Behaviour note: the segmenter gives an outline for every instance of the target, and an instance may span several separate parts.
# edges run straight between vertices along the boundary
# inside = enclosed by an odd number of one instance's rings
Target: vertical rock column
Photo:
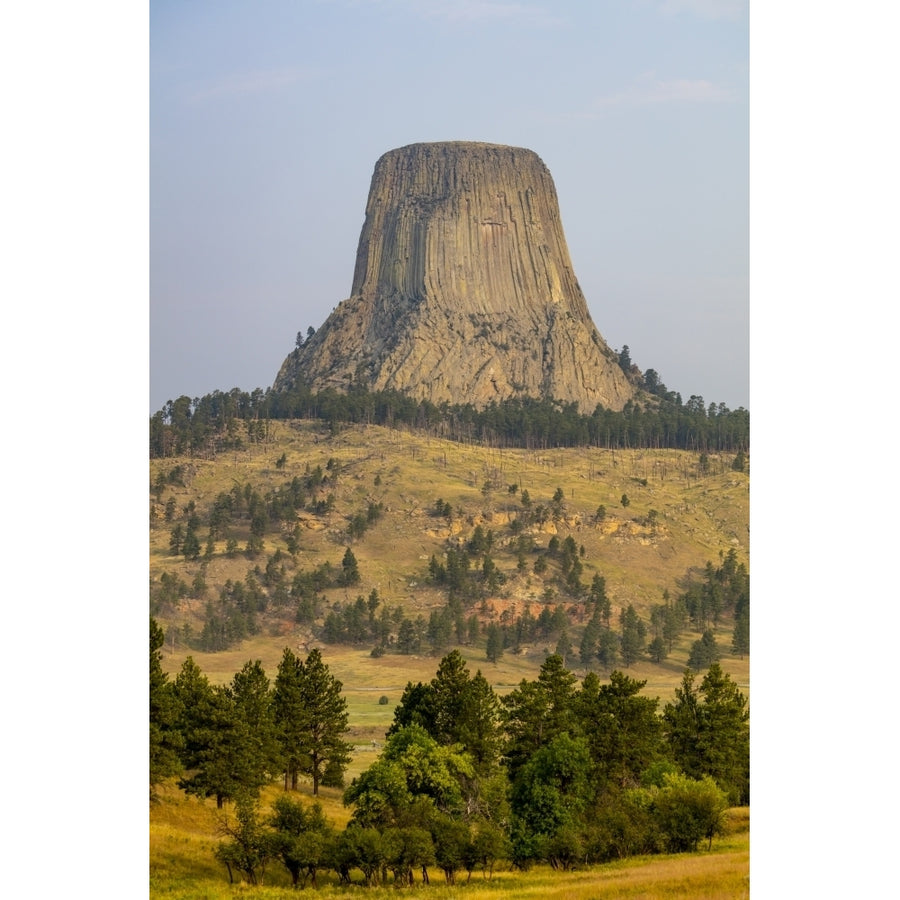
[[[518,395],[578,402],[583,412],[591,412],[598,403],[619,410],[634,392],[593,323],[574,274],[563,232],[555,188],[548,169],[532,150],[466,141],[411,145],[388,152],[376,162],[358,248],[350,299],[343,301],[309,343],[286,359],[274,388],[285,389],[299,376],[318,390],[328,385],[346,389],[352,379],[374,390],[391,388],[434,402],[471,402],[479,406]]]

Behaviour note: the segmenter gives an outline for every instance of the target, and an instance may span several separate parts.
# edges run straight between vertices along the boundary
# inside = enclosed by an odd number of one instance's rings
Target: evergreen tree
[[[486,632],[486,656],[487,660],[494,663],[498,662],[503,653],[503,636],[502,631],[496,623],[493,622],[488,625]]]
[[[589,593],[590,600],[594,605],[594,615],[605,620],[608,625],[611,614],[611,605],[606,592],[606,586],[605,577],[596,573],[593,577]]]
[[[470,754],[480,774],[487,773],[498,762],[500,750],[499,700],[480,670],[470,678],[466,662],[457,649],[442,658],[435,676],[427,686],[408,684],[389,734],[393,733],[406,724],[420,724],[442,746],[459,745]]]
[[[608,783],[620,789],[636,783],[642,772],[660,755],[662,748],[661,721],[657,714],[658,700],[639,695],[647,682],[633,679],[618,671],[612,671],[608,684],[601,684],[594,674],[585,678],[581,690],[576,697],[575,704],[581,730],[586,736],[595,768],[594,787],[600,791]]]
[[[171,555],[179,555],[181,554],[184,541],[184,528],[181,523],[177,523],[172,530],[170,534],[170,539],[169,544]]]
[[[596,656],[601,666],[610,671],[617,663],[619,647],[619,640],[615,634],[608,628],[603,628],[598,635]]]
[[[279,664],[274,686],[273,705],[281,748],[285,779],[285,789],[297,790],[298,778],[304,760],[299,749],[302,744],[302,726],[304,713],[303,672],[302,662],[289,648],[285,648]]]
[[[564,628],[560,633],[554,652],[563,660],[564,665],[568,666],[575,658],[575,653],[567,632]]]
[[[648,655],[654,662],[659,663],[665,660],[668,654],[666,643],[664,639],[660,636],[656,636],[649,644],[647,648]]]
[[[410,619],[404,617],[399,626],[396,644],[397,652],[404,655],[409,655],[417,652],[418,644],[415,625]]]
[[[750,648],[750,638],[749,609],[745,606],[735,619],[732,641],[732,652],[737,655],[742,659],[749,654]]]
[[[703,633],[701,638],[693,643],[688,662],[688,666],[697,671],[707,668],[720,658],[718,647],[713,632],[708,629]]]
[[[225,687],[211,685],[192,658],[187,657],[175,681],[175,691],[180,707],[179,727],[184,739],[182,762],[186,773],[178,785],[188,793],[201,797],[216,797],[217,807],[222,808],[225,801],[246,795],[251,797],[268,778],[255,751],[248,727],[241,717],[231,692]]]
[[[602,626],[595,608],[595,613],[588,622],[583,633],[579,649],[579,658],[583,666],[588,667],[596,660]]]
[[[488,774],[499,761],[502,741],[500,725],[500,699],[479,669],[469,683],[465,718],[459,730],[460,743],[471,755],[477,772],[482,775]]]
[[[702,773],[702,756],[699,750],[698,739],[700,731],[700,699],[695,682],[695,674],[687,668],[683,674],[682,682],[675,690],[675,699],[665,705],[663,712],[664,732],[666,742],[673,760],[686,773],[693,776]]]
[[[401,728],[414,724],[420,726],[432,734],[434,727],[434,721],[433,698],[431,686],[419,682],[415,684],[408,682],[398,704],[395,708],[393,721],[386,734],[388,738]]]
[[[623,664],[627,667],[639,659],[645,648],[646,632],[646,627],[637,614],[632,604],[629,604],[627,608],[623,611],[620,618],[621,628],[621,655]]]
[[[700,709],[700,728],[698,742],[703,761],[703,774],[709,774],[729,796],[732,802],[749,803],[750,786],[749,713],[746,699],[729,675],[715,662],[709,668],[701,682],[699,692],[702,702]]]
[[[709,774],[726,792],[733,803],[749,803],[750,782],[749,773],[749,713],[745,697],[716,661],[710,666],[698,689],[692,672],[686,669],[680,687],[676,689],[674,701],[667,704],[663,712],[666,739],[674,760],[687,776],[697,779]]]
[[[195,560],[199,558],[201,548],[199,539],[194,528],[189,525],[185,533],[182,548],[182,552],[186,560]]]
[[[302,706],[296,726],[299,742],[296,748],[301,772],[311,776],[313,784],[313,795],[318,795],[319,786],[327,767],[342,774],[350,758],[351,745],[342,738],[348,730],[348,715],[346,699],[342,696],[342,683],[331,674],[318,649],[312,649],[301,667],[301,686]]]
[[[178,729],[178,704],[174,688],[162,668],[161,651],[164,641],[164,632],[152,616],[150,620],[149,701],[149,782],[152,797],[156,785],[168,777],[179,773],[181,766],[178,754],[183,742]]]
[[[342,570],[340,578],[340,583],[345,586],[356,584],[360,581],[360,575],[356,558],[351,549],[347,546],[342,562]]]
[[[513,779],[519,767],[539,748],[559,734],[574,730],[577,723],[573,708],[576,679],[575,675],[566,669],[561,658],[552,654],[543,662],[537,681],[522,680],[517,688],[501,699],[507,742],[505,753],[509,770]]]
[[[270,683],[259,660],[247,662],[233,677],[227,691],[234,705],[246,743],[244,749],[253,773],[253,782],[262,787],[281,767],[281,754]]]

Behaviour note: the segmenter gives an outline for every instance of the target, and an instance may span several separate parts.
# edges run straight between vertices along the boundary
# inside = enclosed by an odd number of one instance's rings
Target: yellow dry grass
[[[455,886],[446,885],[438,869],[431,869],[431,883],[402,889],[404,897],[437,900],[514,900],[531,897],[553,900],[617,900],[622,897],[649,900],[738,900],[749,896],[749,809],[742,808],[729,811],[727,833],[714,841],[712,849],[695,853],[636,858],[564,872],[537,865],[525,873],[507,868],[496,871],[489,880],[476,873],[468,884],[463,876]],[[229,885],[225,869],[213,859],[218,814],[212,802],[186,798],[172,787],[162,789],[160,802],[150,807],[150,881],[152,897],[214,899],[246,895],[263,900],[296,896],[289,887],[289,879],[277,862],[268,864],[264,886]],[[364,897],[368,900],[382,900],[398,895],[394,886],[365,889],[340,887],[332,873],[322,873],[315,896],[332,900]],[[340,791],[324,788],[319,799],[328,818],[339,828],[345,827],[350,813],[340,802]],[[281,792],[276,784],[263,791],[263,808]],[[308,794],[301,792],[301,800],[314,802]]]
[[[168,554],[169,525],[163,521],[162,510],[171,495],[180,509],[193,499],[202,522],[217,493],[248,483],[263,494],[287,483],[294,477],[334,459],[340,466],[333,511],[324,517],[301,512],[302,535],[297,567],[309,570],[326,561],[338,568],[348,541],[348,521],[371,501],[383,504],[383,517],[352,545],[363,580],[351,589],[328,589],[326,601],[347,603],[375,588],[386,605],[403,607],[409,616],[428,615],[445,604],[445,595],[427,581],[427,563],[433,553],[440,559],[449,538],[468,539],[477,523],[495,532],[495,560],[509,578],[496,597],[487,599],[488,614],[539,612],[544,591],[553,579],[516,572],[515,559],[501,548],[510,537],[509,520],[521,506],[520,496],[506,490],[512,483],[529,492],[533,504],[549,505],[557,487],[564,492],[564,517],[532,532],[536,545],[545,547],[552,536],[571,536],[585,548],[583,581],[589,584],[595,572],[604,575],[615,614],[630,603],[645,617],[667,588],[674,596],[684,575],[734,547],[740,560],[748,561],[749,476],[730,470],[730,458],[712,458],[710,475],[697,477],[697,454],[680,451],[611,451],[598,449],[502,450],[459,444],[419,434],[373,426],[350,427],[332,436],[316,422],[273,422],[270,444],[220,455],[216,460],[151,460],[150,480],[180,464],[186,475],[185,486],[168,486],[158,503],[151,497],[150,575],[173,572],[190,584],[202,566]],[[430,657],[369,657],[369,649],[326,647],[324,657],[361,713],[366,709],[368,691],[385,693],[393,703],[407,681],[431,678],[437,661]],[[258,659],[273,674],[285,646],[301,649],[314,639],[308,628],[296,626],[289,614],[234,649],[215,654],[191,653],[213,682],[225,682],[249,659]],[[486,662],[482,647],[463,648],[473,670],[479,668],[501,693],[535,675],[549,648],[526,646],[518,657],[507,652],[497,665]],[[225,580],[241,581],[254,564],[264,568],[268,556],[285,543],[278,535],[266,535],[264,553],[251,562],[241,553],[228,560],[222,540],[204,570],[210,598],[216,598]],[[686,633],[670,658],[661,665],[641,661],[628,674],[648,681],[646,693],[668,699],[679,682],[695,634]],[[160,615],[161,625],[202,627],[206,599],[181,601],[178,610]],[[170,629],[162,663],[175,673],[189,652]],[[724,654],[722,666],[748,693],[750,663]],[[438,498],[452,505],[454,514],[451,525],[431,514]],[[651,508],[660,514],[656,531],[642,523]],[[245,522],[233,528],[241,548],[246,543]],[[606,519],[598,525],[592,518],[601,503],[608,509]],[[360,725],[377,727],[379,713],[373,710]],[[731,633],[723,630],[718,640],[727,649]],[[274,462],[284,453],[287,464],[279,471]],[[626,509],[619,502],[625,492],[631,500]],[[554,602],[572,602],[559,594]],[[491,481],[497,489],[482,490]]]
[[[150,501],[149,572],[155,578],[168,571],[191,583],[201,566],[168,554],[170,526],[162,520],[165,501],[174,496],[179,511],[192,499],[202,522],[217,494],[248,483],[263,494],[334,458],[340,466],[333,511],[325,517],[303,513],[298,567],[310,570],[326,560],[339,567],[346,545],[349,519],[373,501],[384,505],[384,516],[352,546],[363,579],[353,590],[329,589],[327,601],[347,602],[376,588],[384,603],[425,617],[445,603],[444,594],[426,582],[428,559],[444,552],[448,538],[468,539],[476,524],[492,529],[499,544],[510,536],[509,521],[522,504],[506,485],[528,490],[533,504],[549,505],[556,488],[563,488],[565,517],[534,532],[535,544],[545,547],[552,536],[571,536],[585,548],[583,581],[589,584],[595,572],[604,575],[615,614],[630,602],[646,618],[652,604],[661,602],[663,590],[676,594],[687,569],[699,569],[733,547],[745,563],[749,552],[749,476],[730,470],[730,458],[713,458],[711,474],[697,478],[697,455],[681,451],[501,450],[457,444],[423,435],[377,427],[351,427],[331,436],[315,422],[274,422],[269,445],[225,454],[214,460],[171,459],[150,461],[150,481],[181,464],[186,485],[166,487],[160,502]],[[738,898],[748,895],[749,834],[746,828],[715,843],[711,853],[637,859],[568,874],[537,867],[528,873],[500,872],[490,881],[448,887],[436,880],[426,889],[404,890],[406,896],[486,898],[536,896],[577,900],[609,898]],[[216,839],[214,805],[183,797],[174,787],[150,811],[151,894],[155,897],[214,899],[246,894],[261,898],[296,896],[276,866],[270,867],[264,888],[231,887],[211,851]],[[431,680],[439,659],[427,655],[370,657],[369,648],[322,647],[323,658],[345,689],[355,750],[347,778],[357,776],[375,757],[406,682]],[[189,653],[214,683],[226,683],[247,660],[259,658],[272,678],[286,645],[299,652],[315,643],[310,632],[286,618],[231,650],[210,654],[187,650],[174,634],[186,622],[199,629],[206,600],[186,601],[158,619],[170,632],[163,653],[164,669],[175,674]],[[483,645],[461,648],[472,672],[479,668],[499,693],[507,693],[524,678],[534,679],[549,647],[526,647],[519,656],[507,652],[496,665],[486,661]],[[690,647],[700,634],[686,632],[665,663],[637,662],[626,673],[648,682],[644,692],[665,702],[679,685]],[[510,579],[488,604],[497,616],[505,608],[518,615],[529,605],[536,616],[547,583],[532,573],[520,576],[499,549],[494,558]],[[209,597],[216,598],[225,580],[242,581],[248,570],[286,543],[278,535],[266,535],[264,553],[252,563],[241,553],[228,560],[221,540],[205,571]],[[337,790],[325,788],[319,797],[330,819],[341,828],[349,817]],[[749,662],[725,654],[721,665],[749,696]],[[452,524],[430,515],[438,498],[452,505]],[[359,887],[347,892],[325,883],[319,897],[361,897]],[[394,888],[365,891],[366,898],[396,896]],[[660,523],[655,531],[641,522],[654,508]],[[607,518],[600,525],[591,520],[600,503],[606,506]],[[233,529],[241,547],[246,543],[245,525]],[[731,632],[722,630],[718,642],[727,649]],[[280,471],[274,464],[283,452],[288,462]],[[624,509],[620,501],[624,492],[632,502]]]

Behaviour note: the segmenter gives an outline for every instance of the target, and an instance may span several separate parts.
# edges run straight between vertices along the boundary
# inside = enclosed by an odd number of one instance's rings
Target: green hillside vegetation
[[[155,457],[150,462],[150,604],[158,628],[156,676],[151,664],[151,717],[165,724],[172,688],[181,681],[182,705],[204,711],[189,740],[188,722],[151,729],[151,777],[157,799],[151,806],[151,888],[162,896],[215,896],[228,891],[228,877],[254,881],[223,851],[246,829],[269,833],[280,795],[302,805],[280,811],[307,823],[316,802],[333,835],[352,822],[378,841],[419,840],[438,846],[440,830],[461,819],[476,837],[481,819],[454,794],[428,796],[448,822],[402,806],[364,821],[366,779],[397,768],[413,752],[444,760],[456,786],[506,779],[498,795],[513,806],[483,820],[502,822],[503,849],[491,878],[465,892],[524,897],[536,889],[551,896],[741,896],[746,889],[748,843],[746,810],[726,812],[728,804],[748,803],[749,780],[689,754],[696,742],[673,709],[691,708],[710,676],[731,697],[749,694],[748,455],[743,451],[582,448],[523,449],[450,441],[419,430],[305,420],[234,420],[231,449],[190,456]],[[618,685],[623,696],[647,701],[655,749],[616,774],[610,747],[590,743],[591,727],[571,723],[532,745],[520,743],[530,730],[515,722],[548,666],[565,673],[575,697],[605,696]],[[277,749],[252,760],[242,749],[241,728],[258,739],[288,657],[302,669],[315,661],[338,686],[340,732],[311,768],[308,749],[293,769]],[[479,676],[502,709],[489,774],[470,744],[436,724],[421,693],[449,657]],[[698,791],[715,770],[708,794],[718,816],[709,837],[680,844],[667,836],[663,799],[679,790]],[[633,842],[611,856],[610,839],[590,838],[588,826],[597,809],[621,810],[622,791],[647,812]],[[223,791],[202,776],[204,761],[226,752],[239,753],[245,781]],[[548,816],[543,787],[557,777],[575,818],[541,831]],[[353,867],[350,880],[397,884],[410,880],[411,866],[399,863],[368,872]],[[269,860],[260,897],[292,883],[287,865]],[[322,867],[321,892],[341,897],[340,868]],[[710,863],[691,863],[665,852],[702,847]],[[232,734],[232,749],[209,749],[209,731]],[[435,859],[428,895],[449,891]],[[584,761],[580,773],[554,769],[554,759]],[[602,863],[590,878],[570,868]]]
[[[645,650],[626,666],[661,697],[672,695],[695,642],[711,629],[726,670],[747,690],[749,655],[731,653],[736,623],[744,609],[723,594],[710,572],[748,565],[749,475],[734,468],[735,454],[569,448],[547,451],[503,450],[456,443],[405,430],[353,426],[332,433],[316,421],[268,422],[268,439],[208,459],[182,457],[150,460],[150,609],[166,630],[164,665],[172,672],[192,653],[212,679],[225,680],[251,655],[271,671],[283,648],[329,647],[333,667],[348,689],[398,691],[404,683],[392,673],[412,671],[456,645],[473,659],[484,660],[490,624],[504,630],[502,652],[492,664],[492,684],[510,685],[537,669],[547,653],[568,642],[567,664],[603,670],[600,659],[580,665],[581,640],[599,608],[601,626],[621,635],[621,618],[631,607],[644,625],[647,648],[661,629],[659,607],[685,599],[693,609],[658,662]]]

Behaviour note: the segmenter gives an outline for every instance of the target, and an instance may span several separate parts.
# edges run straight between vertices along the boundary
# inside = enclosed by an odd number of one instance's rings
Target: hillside
[[[478,634],[467,631],[460,650],[502,692],[536,673],[555,641],[520,642],[491,664],[485,656],[485,626],[562,606],[568,619],[567,635],[577,656],[569,667],[583,675],[577,652],[585,621],[585,602],[564,589],[557,559],[538,575],[533,564],[553,544],[572,538],[579,549],[583,586],[602,574],[612,609],[611,628],[616,629],[620,611],[631,604],[645,623],[666,590],[673,599],[682,591],[687,576],[701,577],[708,562],[717,567],[729,551],[748,564],[749,475],[732,469],[732,454],[704,457],[684,451],[617,451],[597,449],[499,450],[444,441],[413,432],[355,425],[332,433],[318,421],[273,422],[259,441],[213,459],[185,458],[150,460],[150,552],[151,608],[167,633],[162,664],[173,673],[190,653],[213,681],[224,682],[249,658],[260,659],[271,674],[284,647],[319,647],[349,697],[354,732],[365,741],[382,734],[406,681],[431,678],[440,655],[420,646],[417,653],[372,655],[373,643],[325,643],[321,636],[326,615],[377,593],[379,614],[419,618],[420,625],[448,605],[448,589],[429,576],[429,562],[469,543],[478,528],[493,539],[489,555],[499,574],[495,588],[463,601],[465,621],[478,618]],[[202,652],[197,641],[227,582],[249,584],[256,608],[252,634],[219,652]],[[688,624],[665,661],[654,663],[645,655],[627,669],[632,677],[647,679],[646,694],[668,699],[679,680],[693,642],[701,635]],[[315,618],[297,621],[297,601],[285,591],[299,573],[340,572],[348,547],[358,564],[358,583],[315,588]],[[268,498],[270,515],[254,526],[249,506],[233,513],[210,542],[210,515],[225,495]],[[749,661],[730,654],[732,619],[725,612],[715,630],[724,668],[747,694]],[[199,542],[196,560],[171,551],[172,533],[180,524],[183,534],[191,525]],[[288,494],[291,484],[303,493],[303,505],[276,522],[271,515],[272,503]],[[255,529],[256,550],[246,553]]]

